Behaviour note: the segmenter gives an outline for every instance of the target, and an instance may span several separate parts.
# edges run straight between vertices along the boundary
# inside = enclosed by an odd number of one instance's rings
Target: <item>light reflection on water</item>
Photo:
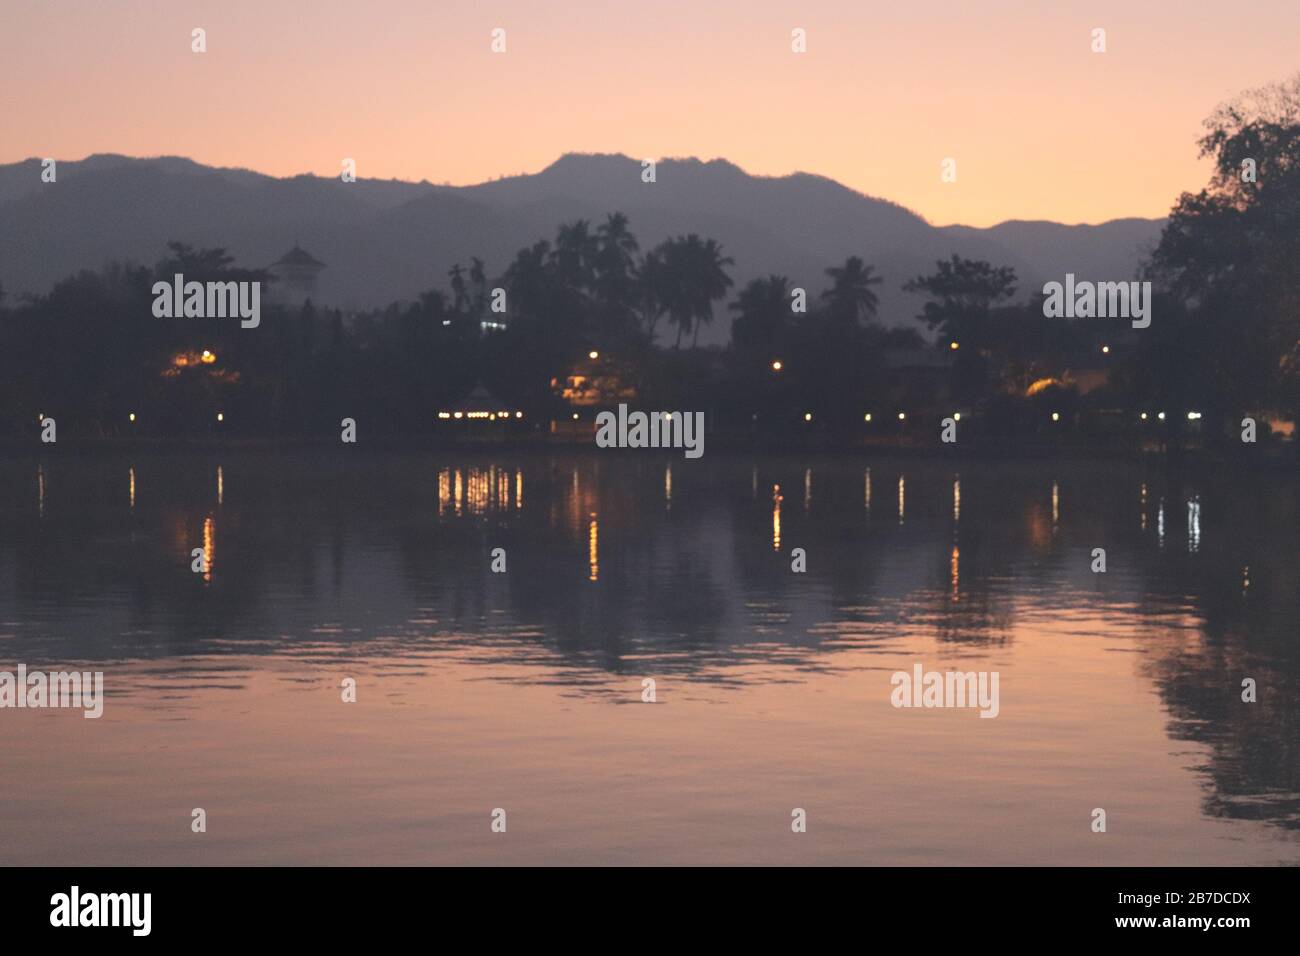
[[[0,666],[85,663],[105,671],[109,700],[101,722],[65,712],[0,711],[1,780],[0,862],[547,862],[1205,863],[1300,862],[1297,492],[1289,477],[1183,478],[1116,463],[962,464],[961,474],[936,461],[711,457],[697,462],[611,455],[382,454],[338,462],[326,452],[95,456],[0,460]],[[889,707],[889,673],[918,661],[930,668],[995,669],[1002,674],[1001,715],[994,721],[957,711],[907,712]],[[510,849],[480,840],[480,815],[512,800]],[[190,806],[228,822],[200,853],[187,838]],[[794,847],[776,837],[793,805],[810,807],[810,833]],[[897,486],[897,513],[872,520],[872,476]],[[1099,837],[1087,828],[1092,807],[1107,807],[1111,832]],[[492,574],[487,555],[498,546],[509,553],[508,573]],[[343,676],[358,678],[358,704],[339,702]],[[782,487],[802,488],[802,507],[782,510]],[[658,704],[641,704],[641,679],[657,680]],[[790,549],[806,549],[808,573],[791,573]],[[1258,682],[1259,703],[1240,702],[1242,678]],[[1107,549],[1108,573],[1090,572],[1094,547]],[[190,550],[202,547],[208,572],[190,573]],[[162,823],[183,807],[177,831]]]

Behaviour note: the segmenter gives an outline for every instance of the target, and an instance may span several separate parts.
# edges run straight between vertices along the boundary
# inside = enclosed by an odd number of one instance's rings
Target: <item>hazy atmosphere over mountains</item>
[[[477,254],[492,277],[500,274],[518,249],[541,238],[552,239],[559,223],[579,218],[601,221],[608,212],[622,210],[644,250],[672,235],[694,232],[718,240],[735,263],[731,270],[737,289],[753,278],[776,272],[815,295],[826,285],[823,269],[858,254],[881,274],[880,318],[886,325],[912,325],[920,303],[900,286],[953,253],[1015,267],[1023,294],[1069,272],[1090,279],[1128,279],[1158,238],[1164,220],[1124,219],[1091,226],[1011,221],[986,229],[961,226],[937,227],[890,201],[868,197],[814,174],[756,178],[724,160],[663,160],[654,183],[641,182],[641,163],[624,155],[566,155],[540,172],[464,187],[364,179],[351,183],[309,175],[280,179],[245,170],[210,168],[182,158],[136,159],[108,154],[59,163],[57,189],[42,183],[39,159],[0,166],[0,283],[13,296],[46,291],[55,281],[81,268],[96,268],[116,258],[151,264],[162,257],[168,240],[226,248],[241,266],[268,266],[296,243],[327,264],[320,278],[320,304],[357,308],[378,307],[445,283],[448,268]],[[726,342],[731,323],[720,315],[701,335],[701,344]]]

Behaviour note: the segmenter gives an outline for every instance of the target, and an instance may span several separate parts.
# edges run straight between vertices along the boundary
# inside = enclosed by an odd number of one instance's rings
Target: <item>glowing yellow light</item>
[[[599,355],[597,351],[593,350],[588,353],[589,359],[594,360],[598,359]]]
[[[579,414],[575,412],[572,416],[573,420],[578,420],[579,418]]]
[[[955,341],[950,343],[950,349],[955,351],[959,349],[960,347],[959,343]]]
[[[463,413],[459,411],[458,411],[453,414],[454,419],[460,419],[463,417]]]
[[[783,367],[782,361],[778,360],[774,360],[771,364],[771,368],[775,371],[780,371]]]
[[[220,422],[224,421],[224,413],[220,412],[218,412],[217,417],[217,421]]]
[[[1059,412],[1053,412],[1051,416],[1053,422],[1059,421],[1060,417]]]
[[[952,415],[955,422],[959,422],[961,419],[961,415],[958,411]]]
[[[129,419],[132,423],[136,421],[136,414],[133,412],[129,414]]]
[[[515,417],[520,420],[523,416],[523,412],[521,411],[515,411]]]
[[[807,422],[812,420],[812,413],[808,412],[804,416],[804,420]]]
[[[1103,345],[1101,349],[1103,354],[1109,354],[1110,350],[1109,345]]]
[[[1148,415],[1145,411],[1140,414],[1140,418],[1142,421],[1146,421],[1148,417]]]
[[[211,364],[215,362],[216,358],[215,354],[208,350],[204,350],[201,354],[201,361],[205,364]]]
[[[864,421],[868,422],[872,422],[872,414],[867,412],[864,416]]]
[[[1163,411],[1158,413],[1157,418],[1162,421],[1164,421],[1167,415]]]
[[[438,413],[438,419],[449,419],[452,415],[448,412],[443,411]]]
[[[905,420],[906,416],[904,412],[899,412],[897,417],[899,421],[901,421]]]

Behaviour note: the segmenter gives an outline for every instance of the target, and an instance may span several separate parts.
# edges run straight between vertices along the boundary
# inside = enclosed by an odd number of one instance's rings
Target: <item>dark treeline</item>
[[[479,258],[452,268],[441,285],[410,301],[359,314],[262,302],[261,325],[245,330],[237,319],[155,318],[152,287],[159,279],[273,281],[268,274],[238,268],[224,250],[173,244],[153,268],[120,263],[68,277],[44,295],[10,302],[0,289],[0,431],[17,437],[35,433],[40,415],[56,417],[61,435],[325,435],[351,416],[371,434],[419,435],[437,428],[437,414],[481,384],[534,428],[634,396],[636,407],[707,410],[715,426],[741,433],[938,434],[937,418],[959,412],[968,435],[1126,434],[1177,439],[1190,428],[1188,411],[1201,413],[1194,427],[1212,441],[1234,440],[1243,413],[1296,419],[1300,404],[1300,78],[1242,96],[1214,113],[1200,146],[1216,170],[1204,191],[1182,195],[1144,271],[1156,288],[1150,328],[1132,329],[1127,319],[1047,319],[1038,293],[1025,300],[1012,269],[953,256],[903,285],[918,298],[915,324],[890,329],[878,314],[875,269],[852,253],[817,277],[766,276],[733,289],[732,260],[713,239],[689,233],[643,249],[624,214],[562,224],[554,237],[521,249],[500,276],[489,276]],[[697,349],[700,330],[726,316],[732,337],[728,349]],[[563,391],[576,378],[586,393],[581,403]]]

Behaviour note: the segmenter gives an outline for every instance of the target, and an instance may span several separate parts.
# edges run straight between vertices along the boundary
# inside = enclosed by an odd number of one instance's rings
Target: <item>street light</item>
[[[1052,422],[1057,422],[1060,420],[1060,416],[1059,412],[1052,412],[1051,416]]]
[[[224,421],[224,412],[217,412],[217,420],[219,423]]]
[[[598,359],[599,355],[598,351],[593,350],[588,353],[589,359],[594,360]]]
[[[956,341],[952,341],[950,344],[950,350],[956,351],[960,348],[960,344]]]
[[[783,363],[779,360],[775,360],[771,363],[771,367],[773,371],[781,371],[783,367]]]

